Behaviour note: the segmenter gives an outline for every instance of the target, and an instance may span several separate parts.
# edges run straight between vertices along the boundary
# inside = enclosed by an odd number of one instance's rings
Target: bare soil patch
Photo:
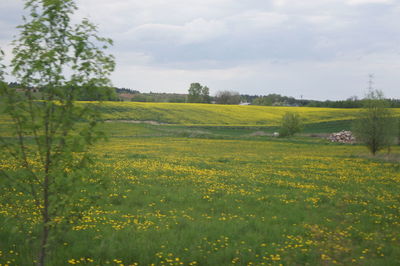
[[[160,125],[164,125],[168,123],[162,123],[162,122],[147,120],[149,121],[132,120],[105,120],[105,122],[115,122],[128,123],[139,124],[143,124]]]

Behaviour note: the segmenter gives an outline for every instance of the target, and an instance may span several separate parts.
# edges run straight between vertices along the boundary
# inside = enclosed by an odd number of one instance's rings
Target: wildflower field
[[[288,111],[298,112],[306,123],[312,123],[353,119],[356,112],[355,109],[322,108],[304,107],[300,108],[288,107],[247,106],[231,105],[166,103],[149,103],[127,102],[106,102],[101,108],[105,119],[114,120],[127,120],[154,121],[162,123],[185,125],[203,125],[222,126],[220,125],[239,126],[243,125],[250,126],[258,125],[265,126],[269,126],[278,125],[283,114]],[[91,102],[86,102],[86,104],[91,104]]]
[[[190,121],[173,112],[164,116],[176,115],[176,120],[158,120],[151,116],[138,118],[133,113],[128,117],[120,117],[109,111],[107,119],[121,119],[148,120],[178,124],[178,126],[107,122],[102,126],[110,137],[93,148],[94,164],[87,177],[88,188],[78,188],[81,194],[77,205],[89,204],[79,219],[68,221],[53,241],[55,247],[49,255],[49,265],[300,265],[400,265],[400,167],[398,161],[400,146],[393,147],[391,160],[370,157],[365,147],[357,145],[333,144],[324,139],[302,136],[286,139],[250,134],[258,129],[250,127],[233,127],[239,125],[259,125],[253,111],[259,111],[257,107],[247,107],[250,115],[246,118],[224,116],[224,122],[217,117],[204,117],[204,123],[197,123],[198,127],[190,127],[185,124],[196,125],[195,120]],[[35,225],[39,215],[28,194],[0,186],[0,265],[32,265],[37,252],[35,246],[37,233]],[[340,119],[334,116],[335,110],[324,109],[318,114],[318,108],[300,110],[315,124],[308,131],[325,132],[331,127],[317,128],[322,122],[352,119],[353,111],[343,112]],[[13,168],[12,161],[1,153],[0,169]],[[3,118],[2,134],[7,134],[7,120]],[[266,117],[281,116],[267,111]],[[166,105],[160,104],[158,109],[163,110]],[[227,124],[232,127],[220,127]]]

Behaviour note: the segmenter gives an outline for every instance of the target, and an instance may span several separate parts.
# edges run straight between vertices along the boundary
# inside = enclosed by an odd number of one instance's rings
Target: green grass
[[[275,132],[280,131],[278,126],[212,126],[194,125],[190,126],[178,125],[154,125],[143,123],[135,124],[137,123],[121,122],[116,121],[112,122],[106,122],[100,127],[107,132],[110,137],[129,137],[138,136],[143,137],[166,136],[197,138],[242,139],[269,138]],[[352,120],[345,120],[343,121],[336,121],[317,123],[305,124],[302,133],[299,135],[309,135],[322,134],[321,136],[343,130],[351,130],[352,125]]]
[[[324,122],[305,124],[305,126],[303,132],[306,133],[328,133],[339,132],[343,130],[351,130],[352,128],[352,124],[353,120],[341,120],[337,121],[334,121]]]
[[[400,265],[400,170],[399,166],[400,148],[395,146],[390,160],[383,154],[376,158],[370,156],[364,146],[333,144],[321,138],[310,138],[305,135],[347,130],[351,122],[333,120],[306,124],[304,135],[286,139],[251,134],[258,131],[273,133],[277,128],[273,126],[152,125],[117,122],[106,122],[102,126],[109,136],[108,142],[99,143],[93,150],[97,158],[92,175],[104,179],[106,187],[92,192],[99,197],[83,215],[83,220],[69,224],[53,241],[54,248],[49,256],[49,265],[87,264],[98,265],[163,265],[196,264],[203,265],[280,265],[330,265],[335,263],[345,265]],[[31,265],[37,253],[37,228],[31,218],[38,217],[33,214],[32,203],[27,195],[0,187],[0,264]],[[0,168],[10,166],[8,158],[1,157]],[[1,127],[1,134],[7,135],[8,127]],[[86,201],[86,193],[81,194],[82,203]]]
[[[223,105],[207,104],[191,104],[169,103],[151,103],[117,102],[106,102],[102,105],[101,110],[104,115],[104,119],[113,120],[125,120],[154,121],[177,125],[194,125],[231,126],[277,126],[285,112],[289,111],[298,113],[303,119],[305,123],[318,123],[323,122],[353,119],[357,111],[356,109],[313,108],[307,107],[278,107],[256,106]]]

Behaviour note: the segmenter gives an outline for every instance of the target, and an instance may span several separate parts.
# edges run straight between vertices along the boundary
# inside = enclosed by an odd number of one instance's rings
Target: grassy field
[[[278,107],[256,106],[222,105],[198,104],[160,103],[145,103],[123,102],[107,102],[100,108],[104,114],[104,119],[115,120],[126,120],[155,121],[163,123],[179,125],[206,125],[219,126],[223,125],[236,126],[274,126],[278,125],[282,116],[285,112],[290,111],[299,113],[306,123],[318,123],[323,122],[353,119],[357,109],[351,109],[316,108],[306,107]],[[400,115],[400,110],[397,111]]]
[[[212,117],[204,117],[204,123],[194,123],[175,113],[177,117],[169,122],[176,125],[158,125],[111,122],[102,125],[110,137],[108,141],[100,143],[92,150],[97,158],[87,182],[94,178],[103,178],[105,186],[92,193],[98,200],[88,208],[81,219],[67,226],[56,240],[57,246],[50,255],[50,265],[233,265],[400,265],[400,168],[397,159],[400,155],[400,147],[395,147],[390,161],[384,155],[372,159],[364,146],[333,144],[324,139],[301,136],[288,139],[281,139],[254,133],[258,131],[271,132],[276,129],[273,122],[261,126],[252,120],[249,127],[245,127],[246,118]],[[35,242],[37,214],[28,195],[0,187],[0,265],[32,265],[37,251],[31,245]],[[348,127],[350,114],[338,117],[326,115],[331,111],[323,109],[320,114],[316,111],[309,112],[309,124],[306,128],[307,133],[326,133]],[[148,117],[121,117],[111,112],[109,119],[123,119],[169,121]],[[11,167],[8,158],[2,157],[0,167]],[[79,204],[83,204],[89,195],[83,190]],[[7,121],[3,120],[2,133],[6,134],[5,126]],[[308,108],[299,110],[307,117]],[[160,104],[158,108],[162,110],[167,104]],[[284,112],[285,108],[272,109]],[[274,117],[271,113],[264,117]]]

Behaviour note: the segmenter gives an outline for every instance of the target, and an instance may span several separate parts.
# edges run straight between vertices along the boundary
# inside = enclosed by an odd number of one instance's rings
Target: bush
[[[284,116],[282,118],[281,126],[279,132],[279,136],[281,137],[285,137],[292,136],[297,133],[301,132],[303,128],[302,122],[300,116],[296,113],[290,112],[286,112]]]
[[[379,91],[373,91],[369,93],[364,101],[364,106],[353,125],[353,130],[358,141],[366,145],[370,152],[374,155],[380,150],[384,148],[389,148],[394,142],[396,137],[397,129],[396,121],[392,111],[388,109],[388,105],[381,92]]]
[[[400,119],[398,119],[397,124],[398,124],[397,133],[397,142],[399,146],[400,144]]]

